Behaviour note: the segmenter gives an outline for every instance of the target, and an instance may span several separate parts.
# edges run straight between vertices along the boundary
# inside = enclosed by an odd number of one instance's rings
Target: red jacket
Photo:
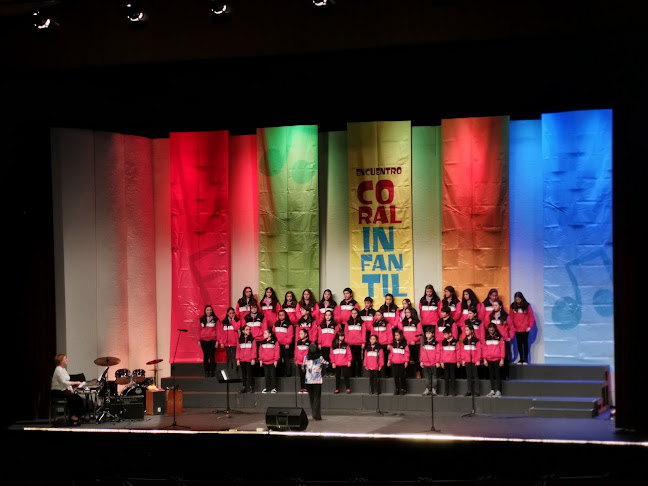
[[[394,341],[389,346],[389,350],[390,352],[388,362],[394,364],[400,364],[409,363],[410,355],[409,347],[404,339],[398,342]]]
[[[466,337],[461,341],[460,351],[460,355],[459,360],[463,362],[479,364],[482,360],[482,343],[477,337],[473,335],[470,339]]]
[[[278,313],[282,308],[281,303],[277,302],[274,307],[264,299],[259,302],[259,307],[264,316],[265,321],[270,325],[274,325],[274,324],[278,319]]]
[[[482,351],[483,359],[486,359],[488,361],[498,361],[504,359],[505,353],[505,340],[500,334],[491,335],[487,333],[484,341]]]
[[[450,307],[451,311],[449,315],[456,323],[458,321],[462,313],[461,308],[461,301],[457,300],[457,301],[450,302],[445,299],[441,299],[439,303],[438,312],[438,317],[441,318],[441,311],[444,306]]]
[[[201,317],[200,324],[200,341],[217,341],[217,327],[218,319],[215,315],[211,315],[211,320],[207,320],[203,322]]]
[[[414,341],[414,344],[419,344],[421,339],[422,331],[422,327],[421,323],[413,319],[411,322],[402,321],[402,328],[404,336],[408,344]]]
[[[291,322],[295,325],[301,316],[301,314],[298,310],[296,306],[297,306],[296,302],[294,307],[284,306],[282,306],[283,310],[286,312],[287,316]]]
[[[367,327],[367,330],[371,330],[370,323],[371,325],[374,321],[375,317],[374,318],[375,314],[376,311],[372,308],[368,309],[362,309],[360,312],[360,317],[365,323]]]
[[[359,316],[358,319],[355,323],[350,317],[346,322],[345,331],[345,341],[350,345],[361,345],[365,343],[366,339],[366,325],[364,321],[363,322]]]
[[[282,345],[288,345],[292,342],[293,338],[294,328],[293,324],[288,320],[283,322],[279,321],[275,322],[274,331],[278,342]]]
[[[346,323],[350,319],[351,315],[351,311],[354,307],[359,310],[359,304],[352,298],[348,300],[342,300],[336,308],[337,313],[338,314],[334,316],[336,321],[340,323]]]
[[[439,363],[458,363],[460,350],[459,352],[460,345],[456,338],[452,337],[449,341],[444,338],[441,342],[439,357]]]
[[[510,317],[512,321],[514,330],[517,332],[525,332],[529,329],[534,327],[535,323],[535,319],[533,311],[530,304],[525,312],[521,308],[515,309],[512,304],[511,309]]]
[[[338,331],[339,327],[334,321],[327,322],[323,321],[318,327],[318,335],[317,340],[318,344],[324,347],[330,347],[333,342],[335,336]]]
[[[324,321],[325,317],[326,310],[332,310],[334,320],[337,313],[338,313],[337,304],[333,301],[329,301],[329,305],[325,306],[323,302],[320,301],[318,305],[319,312],[317,314],[317,320],[318,324]]]
[[[366,370],[381,370],[384,365],[384,353],[382,347],[378,344],[371,345],[370,343],[366,346],[364,359],[363,364]]]
[[[294,355],[295,363],[300,366],[303,366],[304,358],[307,356],[311,342],[309,338],[304,339],[306,340],[298,340],[296,343]]]
[[[264,322],[264,315],[258,312],[253,316],[251,313],[246,315],[245,317],[243,326],[247,325],[250,327],[251,335],[258,341],[263,339],[263,332],[266,326]]]
[[[500,314],[499,318],[496,318],[493,311],[490,315],[487,322],[495,324],[499,332],[506,341],[510,341],[515,335],[515,331],[512,320],[508,314],[502,310]]]
[[[299,329],[305,328],[308,332],[308,337],[311,342],[317,342],[318,332],[318,327],[315,321],[304,321],[300,318],[295,328],[295,338],[297,342],[299,339]]]
[[[483,342],[486,325],[485,327],[482,322],[476,317],[472,320],[469,319],[464,321],[464,327],[469,324],[473,326],[473,333],[479,340]]]
[[[428,341],[426,337],[423,337],[421,341],[420,348],[420,358],[421,366],[426,367],[435,367],[439,361],[439,357],[440,347],[438,341],[433,337],[431,341]]]
[[[249,362],[257,360],[257,345],[251,334],[247,336],[242,334],[239,339],[238,346],[236,353],[236,360],[243,362]]]
[[[433,301],[432,299],[429,303],[424,295],[419,302],[419,317],[423,325],[436,325],[439,318],[439,313],[438,302]]]
[[[243,321],[245,317],[250,311],[250,307],[249,302],[245,304],[241,302],[240,298],[236,305],[236,317],[241,321]]]
[[[396,323],[399,315],[399,310],[397,306],[393,303],[388,307],[383,304],[379,309],[382,313],[385,320],[392,324]]]
[[[493,309],[491,301],[488,299],[481,303],[481,307],[478,306],[478,313],[479,311],[478,317],[482,322],[487,323],[490,314],[492,313]],[[505,308],[502,303],[501,309],[507,312]]]
[[[240,328],[240,321],[235,318],[233,322],[229,322],[229,317],[226,317],[222,322],[222,324],[217,326],[217,341],[221,344],[227,347],[237,346],[239,336],[238,331]]]
[[[259,360],[261,364],[269,365],[279,361],[280,353],[280,345],[276,340],[270,339],[272,340],[265,340],[261,341],[259,348]]]
[[[317,322],[319,318],[320,314],[319,307],[318,303],[315,302],[310,310],[311,317],[312,317],[315,322]],[[301,317],[301,307],[300,303],[296,303],[296,310],[298,318],[299,320]]]
[[[378,336],[379,342],[382,346],[386,346],[393,341],[393,336],[392,325],[387,320],[383,319],[383,320],[376,322],[372,322],[370,329],[371,334],[374,334]]]
[[[452,336],[456,339],[458,338],[458,328],[456,324],[452,318],[448,316],[448,318],[444,320],[440,318],[437,322],[437,326],[435,332],[435,337],[437,341],[442,342],[444,338],[443,332],[446,326],[450,325],[451,327]]]
[[[345,341],[340,347],[339,343],[335,343],[331,350],[331,360],[332,364],[337,366],[346,367],[350,366],[352,361],[352,357],[350,345],[349,346]]]

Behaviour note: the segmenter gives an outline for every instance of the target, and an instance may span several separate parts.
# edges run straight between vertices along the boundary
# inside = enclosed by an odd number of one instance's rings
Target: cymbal
[[[152,360],[146,363],[146,365],[154,365],[163,361],[163,359],[154,359],[156,360]]]
[[[164,369],[162,368],[158,368],[154,369],[149,369],[146,371],[160,371]]]
[[[101,357],[96,359],[95,358],[94,363],[98,366],[113,366],[118,364],[122,361],[119,358],[115,357]]]

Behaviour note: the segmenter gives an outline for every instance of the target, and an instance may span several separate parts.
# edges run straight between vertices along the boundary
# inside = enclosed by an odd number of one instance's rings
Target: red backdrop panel
[[[172,265],[172,307],[170,353],[170,360],[177,362],[202,362],[202,353],[199,343],[199,319],[206,304],[211,304],[220,319],[228,306],[230,291],[229,188],[228,177],[229,153],[229,137],[227,131],[170,133]],[[189,333],[178,333],[177,328],[188,329]]]

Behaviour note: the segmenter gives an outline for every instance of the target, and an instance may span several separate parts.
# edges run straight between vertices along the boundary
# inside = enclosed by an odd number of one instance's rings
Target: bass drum
[[[132,384],[124,389],[121,393],[122,396],[145,396],[146,391],[147,389],[145,385],[139,384]]]

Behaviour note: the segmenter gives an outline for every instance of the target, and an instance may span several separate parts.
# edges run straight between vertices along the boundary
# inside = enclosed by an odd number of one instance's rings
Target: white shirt
[[[51,386],[51,390],[58,390],[63,391],[68,389],[71,385],[70,377],[66,369],[60,366],[57,366],[54,372],[52,379]]]

